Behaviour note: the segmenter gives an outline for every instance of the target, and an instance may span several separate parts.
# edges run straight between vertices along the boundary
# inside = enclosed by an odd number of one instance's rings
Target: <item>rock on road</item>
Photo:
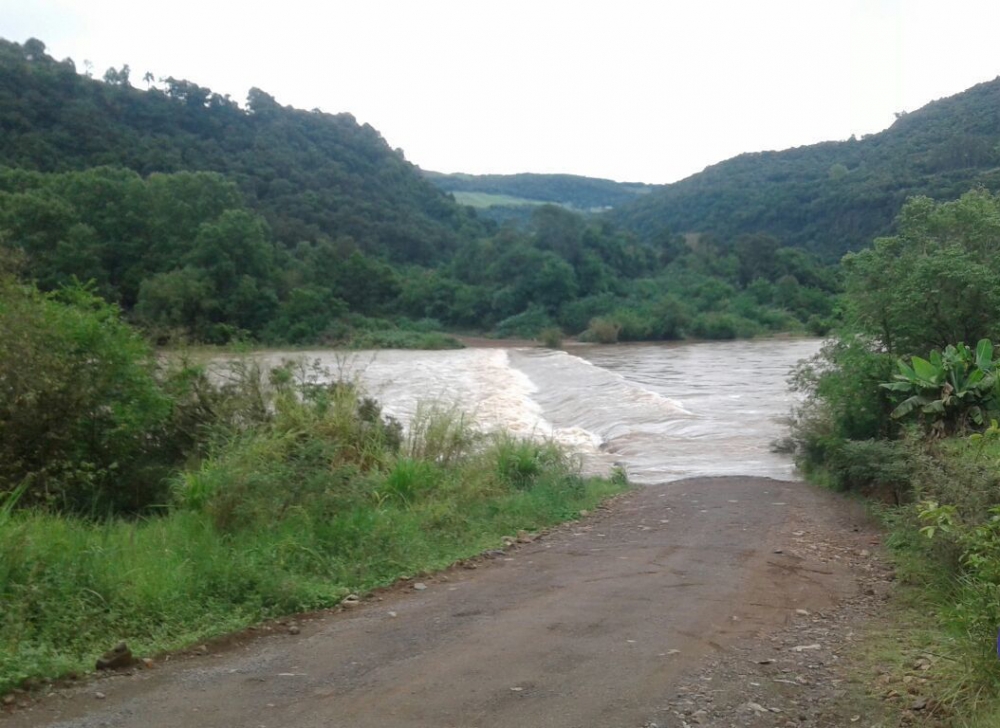
[[[792,547],[815,534],[844,533],[861,520],[856,506],[834,495],[800,483],[735,477],[693,479],[635,491],[588,517],[471,569],[455,569],[423,580],[427,589],[396,587],[341,613],[324,613],[301,623],[301,633],[242,638],[199,657],[178,656],[155,669],[101,679],[55,692],[26,709],[0,717],[0,726],[151,727],[432,728],[604,728],[678,725],[665,712],[681,681],[708,657],[724,660],[730,645],[771,635],[798,615],[828,609],[861,589],[850,563],[819,559],[809,548]]]

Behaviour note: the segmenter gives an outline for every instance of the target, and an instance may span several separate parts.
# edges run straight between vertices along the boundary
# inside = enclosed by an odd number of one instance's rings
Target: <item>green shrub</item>
[[[384,496],[397,498],[403,503],[409,505],[416,501],[440,479],[436,464],[428,461],[405,457],[397,459],[385,477],[379,492]]]
[[[799,366],[792,379],[793,389],[805,395],[804,404],[796,411],[792,428],[792,436],[797,446],[799,464],[807,470],[829,465],[829,458],[846,441],[858,441],[895,437],[899,428],[890,416],[893,407],[888,392],[880,386],[891,374],[893,363],[892,357],[872,350],[863,338],[847,336],[829,341],[817,356]]]
[[[405,445],[405,452],[411,457],[448,465],[469,455],[474,449],[480,438],[479,434],[471,427],[463,413],[454,408],[444,408],[435,404],[420,403],[410,423]]]
[[[557,327],[549,327],[539,332],[539,339],[543,346],[552,349],[558,349],[562,346],[563,332]]]
[[[524,490],[533,486],[537,478],[544,473],[554,471],[562,475],[568,470],[564,453],[552,443],[542,444],[527,440],[521,440],[500,434],[493,437],[491,455],[495,459],[497,472],[503,483],[518,490]]]
[[[428,332],[397,330],[384,330],[357,333],[350,335],[347,344],[351,349],[406,349],[439,350],[464,348],[464,344],[454,337],[440,332]]]
[[[136,511],[161,502],[165,492],[161,486],[171,466],[168,459],[172,402],[157,382],[154,356],[142,338],[120,320],[120,311],[78,286],[47,295],[8,278],[0,279],[0,495],[23,485],[22,505],[40,505],[86,513]]]
[[[619,304],[617,297],[610,293],[603,293],[569,301],[563,304],[559,312],[559,322],[566,331],[572,334],[577,334],[586,330],[591,320],[598,317],[606,315],[613,311]]]
[[[600,317],[591,320],[587,330],[579,337],[583,341],[587,341],[605,344],[610,344],[617,343],[621,327],[617,322],[605,317]]]
[[[649,341],[659,339],[659,322],[647,309],[618,308],[607,319],[617,327],[616,341]]]
[[[837,487],[871,493],[898,503],[906,499],[912,488],[912,482],[916,469],[913,447],[902,441],[874,440],[844,440],[829,453],[825,464],[832,476]]]

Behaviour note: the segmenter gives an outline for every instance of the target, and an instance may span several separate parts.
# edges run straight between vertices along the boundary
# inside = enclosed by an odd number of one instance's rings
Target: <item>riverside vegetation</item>
[[[899,614],[900,625],[884,648],[893,654],[901,644],[934,656],[932,713],[957,725],[994,726],[1000,723],[1000,662],[997,657],[997,634],[1000,624],[1000,360],[992,342],[1000,335],[1000,197],[979,189],[945,204],[918,197],[907,203],[897,221],[898,235],[877,239],[873,247],[844,258],[846,323],[817,359],[800,368],[795,382],[808,395],[794,429],[800,463],[812,479],[843,489],[861,491],[889,504],[881,508],[902,581],[915,587],[903,592],[913,603]]]
[[[624,479],[583,479],[565,453],[552,444],[474,431],[457,413],[427,408],[406,432],[351,382],[333,378],[302,361],[263,371],[250,360],[237,359],[216,378],[179,358],[157,359],[138,332],[120,320],[120,310],[79,286],[45,294],[7,274],[0,279],[0,602],[0,693],[46,678],[92,669],[96,657],[121,638],[141,655],[174,649],[278,615],[336,605],[344,597],[499,546],[503,536],[566,520],[626,487]]]

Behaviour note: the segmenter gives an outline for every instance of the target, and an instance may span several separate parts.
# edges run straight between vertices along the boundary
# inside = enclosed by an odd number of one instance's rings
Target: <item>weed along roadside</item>
[[[18,318],[0,315],[4,334],[18,328],[24,374],[18,381],[28,396],[55,402],[68,391],[98,410],[108,409],[108,421],[91,421],[94,440],[59,450],[66,437],[53,437],[47,469],[13,451],[21,441],[7,437],[11,420],[3,421],[5,457],[0,524],[0,692],[4,693],[92,670],[103,654],[123,640],[135,659],[189,646],[270,618],[338,605],[344,598],[502,546],[502,537],[534,531],[573,517],[628,487],[624,480],[582,478],[562,451],[550,444],[474,432],[450,414],[429,409],[407,435],[355,386],[343,382],[321,383],[307,367],[290,364],[267,372],[248,362],[233,366],[231,380],[214,385],[197,366],[158,370],[148,349],[115,319],[92,320],[106,311],[92,301],[66,301],[38,294],[11,281],[4,295],[17,302]],[[132,419],[109,399],[116,390],[102,387],[113,364],[161,406],[155,421]],[[130,456],[101,465],[108,441]],[[71,483],[74,491],[58,492],[56,483]]]
[[[876,240],[873,248],[846,257],[845,326],[816,359],[799,369],[797,383],[807,396],[793,429],[802,468],[813,481],[870,495],[886,527],[901,586],[891,624],[871,647],[874,687],[882,699],[901,706],[905,718],[981,727],[1000,725],[1000,660],[997,653],[1000,622],[1000,379],[994,342],[1000,339],[1000,290],[995,270],[997,257],[994,229],[1000,198],[978,190],[954,202],[938,203],[924,198],[909,201],[897,221],[899,236]]]

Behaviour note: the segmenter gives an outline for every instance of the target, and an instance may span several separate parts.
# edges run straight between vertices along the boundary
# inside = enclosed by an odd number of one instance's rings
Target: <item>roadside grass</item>
[[[943,565],[927,537],[920,532],[906,507],[891,507],[873,504],[870,511],[886,527],[886,545],[895,570],[898,584],[874,627],[867,631],[856,656],[856,669],[874,697],[893,701],[898,707],[893,725],[921,724],[973,728],[992,728],[1000,724],[1000,660],[997,655],[996,635],[991,633],[985,640],[981,630],[970,629],[968,622],[969,603],[979,597],[969,593],[976,588]],[[909,710],[918,697],[929,699],[927,707],[919,712]],[[889,699],[892,690],[898,694]]]
[[[39,511],[0,508],[0,694],[31,681],[91,670],[98,655],[124,639],[137,655],[148,655],[181,648],[269,618],[332,606],[348,594],[387,585],[400,578],[434,570],[501,544],[501,537],[544,528],[569,519],[628,487],[622,479],[583,478],[570,458],[554,445],[474,432],[454,413],[429,410],[407,437],[352,385],[338,384],[275,395],[272,421],[229,435],[200,463],[176,477],[173,500],[160,514],[136,520],[110,519],[100,522]]]
[[[1000,724],[1000,694],[996,680],[983,680],[984,659],[996,660],[995,652],[991,655],[980,646],[970,645],[965,636],[948,627],[950,598],[947,591],[928,591],[922,586],[902,584],[875,626],[867,631],[855,657],[855,670],[874,698],[890,701],[896,705],[892,726],[912,724],[917,717],[920,725],[952,726],[966,728],[993,728]],[[918,712],[909,710],[918,697],[928,699],[927,707]]]

